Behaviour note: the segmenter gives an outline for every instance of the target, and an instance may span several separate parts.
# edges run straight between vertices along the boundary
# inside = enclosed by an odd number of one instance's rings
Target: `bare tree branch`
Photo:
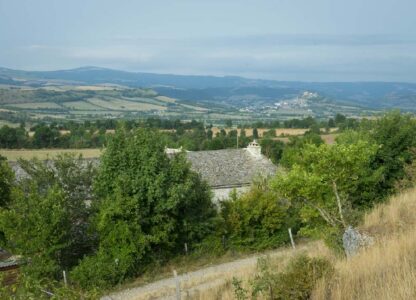
[[[335,180],[332,181],[333,185],[333,190],[336,197],[338,208],[339,213],[341,221],[345,229],[347,227],[343,216],[341,200],[338,191],[337,186]]]
[[[308,205],[316,209],[320,214],[324,220],[332,226],[335,227],[337,227],[337,225],[336,221],[340,222],[340,221],[336,219],[334,221],[334,218],[330,216],[330,214],[323,209],[316,205],[311,202],[305,198],[302,198],[303,201]]]

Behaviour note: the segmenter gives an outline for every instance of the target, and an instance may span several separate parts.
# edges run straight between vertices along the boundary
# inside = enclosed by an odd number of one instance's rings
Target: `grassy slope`
[[[269,255],[272,269],[276,271],[283,270],[289,259],[299,253],[305,253],[313,257],[327,257],[335,265],[335,274],[330,278],[321,281],[315,289],[312,299],[350,300],[361,299],[416,299],[416,189],[411,189],[391,199],[389,203],[381,205],[368,214],[360,230],[368,233],[375,238],[375,244],[354,258],[349,260],[335,257],[320,241],[298,245],[296,251],[286,248],[257,255],[258,256]],[[188,273],[181,278],[181,290],[186,299],[235,299],[232,283],[233,276],[241,279],[246,283],[257,274],[256,266],[253,261],[239,265],[239,261],[235,261],[232,268],[230,264],[221,264],[211,268],[204,268],[194,273]],[[133,299],[154,299],[160,297],[174,297],[175,292],[174,280],[164,280],[139,288],[134,288],[152,278],[139,278],[129,284],[123,285],[120,289],[131,288],[129,292],[125,290],[114,295],[125,297],[129,296]],[[203,265],[182,261],[168,266],[164,269],[177,269],[180,275]],[[169,276],[169,270],[154,269],[160,275]],[[211,262],[217,264],[220,260]]]
[[[374,245],[351,260],[338,260],[335,265],[336,275],[329,280],[323,281],[316,289],[314,299],[333,299],[337,300],[346,299],[416,299],[416,189],[411,189],[391,199],[388,204],[381,205],[375,209],[367,216],[361,229],[374,237],[376,241]]]

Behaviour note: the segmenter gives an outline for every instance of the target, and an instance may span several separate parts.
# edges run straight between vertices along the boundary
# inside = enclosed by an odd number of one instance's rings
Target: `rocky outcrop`
[[[350,258],[358,254],[361,249],[366,248],[372,245],[374,242],[373,238],[364,233],[361,233],[356,229],[350,226],[345,230],[345,231],[343,235],[343,244],[344,250],[348,258]]]

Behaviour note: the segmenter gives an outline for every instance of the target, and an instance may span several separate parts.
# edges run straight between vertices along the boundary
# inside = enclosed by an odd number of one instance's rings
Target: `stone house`
[[[191,164],[191,169],[200,174],[202,178],[208,182],[214,194],[214,202],[228,197],[230,192],[235,189],[240,193],[248,190],[252,181],[258,177],[267,177],[272,176],[277,172],[277,167],[267,158],[261,154],[261,147],[255,140],[246,148],[199,151],[185,151],[187,159]],[[9,162],[15,172],[18,179],[28,176],[17,163]],[[170,149],[165,149],[168,157],[182,151],[182,149]],[[85,159],[85,161],[89,161],[96,165],[99,165],[99,159]],[[50,161],[45,161],[45,163],[50,163]]]
[[[277,172],[277,167],[267,158],[261,154],[261,146],[254,140],[247,148],[214,150],[204,151],[186,151],[187,160],[191,163],[191,169],[200,174],[204,180],[208,182],[214,194],[214,203],[222,199],[227,198],[234,188],[239,194],[248,190],[253,180],[257,177],[267,177],[272,176]],[[173,154],[182,151],[179,149],[166,149],[167,154]]]

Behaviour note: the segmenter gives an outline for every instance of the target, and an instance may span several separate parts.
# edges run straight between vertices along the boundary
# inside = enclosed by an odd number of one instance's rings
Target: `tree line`
[[[78,122],[71,121],[63,122],[40,123],[33,126],[29,130],[33,135],[26,131],[24,121],[17,127],[12,127],[5,125],[0,128],[0,148],[15,149],[25,148],[29,149],[48,148],[99,148],[105,146],[107,130],[114,130],[122,126],[127,129],[144,128],[165,130],[164,135],[169,147],[185,147],[189,150],[212,150],[236,147],[237,132],[236,128],[227,133],[224,129],[215,135],[212,131],[212,124],[206,125],[202,122],[194,120],[187,122],[156,118],[150,118],[142,120],[116,120],[112,119]],[[281,122],[277,120],[272,122],[260,122],[241,124],[237,126],[242,132],[239,142],[239,147],[245,147],[249,141],[244,129],[253,128],[251,139],[259,137],[257,128],[266,128],[271,129],[266,133],[266,137],[275,138],[274,128],[304,128],[319,132],[319,128],[329,128],[338,127],[342,130],[349,128],[354,128],[358,127],[358,121],[339,114],[334,118],[323,122],[310,117],[303,119],[294,119]],[[233,125],[230,120],[227,125],[230,129]]]

